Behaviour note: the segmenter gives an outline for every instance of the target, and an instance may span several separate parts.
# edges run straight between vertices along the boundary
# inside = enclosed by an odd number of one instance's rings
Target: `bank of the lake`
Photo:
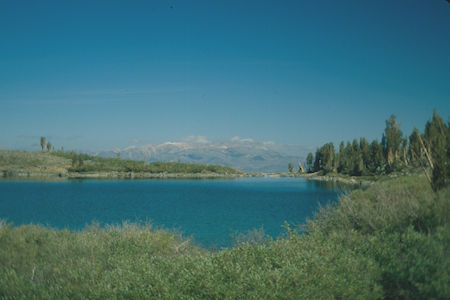
[[[353,185],[366,186],[373,184],[380,179],[379,177],[371,176],[367,176],[363,177],[359,176],[348,176],[337,174],[329,174],[323,175],[318,172],[313,173],[309,173],[301,174],[300,176],[308,180],[320,181],[331,182],[337,182],[345,184]]]
[[[270,177],[281,177],[302,178],[307,180],[325,182],[335,183],[339,183],[344,185],[355,186],[367,186],[373,184],[381,179],[382,180],[392,178],[397,176],[386,176],[388,175],[380,176],[349,176],[340,174],[330,173],[325,175],[320,172],[308,173],[297,173],[284,172],[280,173],[258,173],[257,176]]]

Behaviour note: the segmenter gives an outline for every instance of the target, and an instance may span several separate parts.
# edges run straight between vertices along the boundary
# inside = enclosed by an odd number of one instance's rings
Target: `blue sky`
[[[188,136],[205,136],[211,140],[225,140],[238,136],[279,143],[315,146],[364,136],[369,139],[380,138],[387,118],[396,113],[405,133],[409,134],[414,126],[422,130],[434,108],[446,120],[450,111],[450,4],[443,0],[353,1],[209,1],[184,0],[122,1],[40,1],[0,0],[0,149],[38,149],[39,136],[47,136],[57,148],[63,145],[67,149],[99,150],[131,145],[180,140]]]

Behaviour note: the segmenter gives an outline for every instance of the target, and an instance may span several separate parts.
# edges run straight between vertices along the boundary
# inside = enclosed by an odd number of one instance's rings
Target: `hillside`
[[[230,168],[217,165],[193,164],[174,162],[158,162],[148,163],[141,161],[124,160],[119,158],[103,158],[91,156],[84,154],[77,154],[73,152],[42,152],[10,151],[0,150],[0,171],[3,176],[53,176],[88,177],[141,177],[139,178],[179,175],[206,177],[211,176],[227,176],[241,174],[243,173]]]
[[[13,151],[4,150],[0,150],[0,175],[6,176],[21,175],[59,175],[57,174],[68,175],[68,171],[71,166],[71,160],[63,157],[56,156],[51,153],[45,152]]]

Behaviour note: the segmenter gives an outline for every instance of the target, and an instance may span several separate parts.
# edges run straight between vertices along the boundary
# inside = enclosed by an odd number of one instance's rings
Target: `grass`
[[[37,174],[41,175],[52,174],[67,174],[71,164],[71,160],[53,155],[47,152],[12,151],[8,150],[0,150],[0,176],[10,176],[18,174]]]
[[[156,174],[154,173],[185,174],[197,174],[201,173],[206,174],[237,174],[239,172],[231,168],[217,165],[206,165],[175,162],[155,162],[149,163],[142,161],[125,160],[120,158],[103,158],[94,156],[90,156],[86,154],[77,154],[73,152],[54,152],[54,156],[62,157],[68,159],[72,162],[72,166],[69,169],[70,172],[85,173],[106,172],[124,172],[147,173]]]
[[[125,224],[103,228],[94,225],[77,232],[58,230],[32,225],[14,227],[10,224],[0,223],[0,298],[31,299],[225,299],[450,299],[450,230],[449,226],[450,188],[434,194],[423,177],[407,177],[377,183],[364,190],[358,190],[343,196],[335,206],[326,208],[302,228],[306,234],[299,234],[297,230],[286,225],[285,234],[276,239],[267,239],[260,230],[250,231],[248,237],[239,234],[237,246],[219,251],[209,251],[197,247],[188,240],[166,230],[154,229],[149,225]]]
[[[0,150],[0,176],[29,175],[45,175],[76,176],[80,174],[129,174],[133,173],[140,174],[213,174],[225,175],[236,174],[241,174],[241,172],[229,167],[214,165],[193,164],[176,162],[158,162],[148,163],[141,161],[126,160],[118,158],[103,158],[72,152],[62,152],[58,151],[50,152],[37,152]]]

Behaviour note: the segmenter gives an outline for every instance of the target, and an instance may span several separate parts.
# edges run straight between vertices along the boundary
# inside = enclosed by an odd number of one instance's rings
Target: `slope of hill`
[[[170,177],[203,177],[239,176],[243,173],[231,168],[218,165],[204,164],[197,164],[174,162],[151,162],[151,163],[140,161],[124,160],[120,158],[104,158],[92,156],[85,154],[78,154],[74,152],[62,152],[58,151],[50,152],[43,152],[13,151],[0,150],[0,177],[25,176],[43,176],[96,177],[135,177],[139,178]]]
[[[66,158],[56,156],[46,152],[11,151],[5,150],[0,150],[0,175],[6,176],[11,175],[40,175],[59,174],[64,175],[68,174],[68,170],[71,166],[71,160]]]

